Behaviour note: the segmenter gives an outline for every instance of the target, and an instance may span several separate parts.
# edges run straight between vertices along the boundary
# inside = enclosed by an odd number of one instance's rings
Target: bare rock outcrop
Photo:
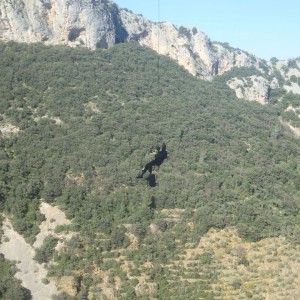
[[[107,48],[118,42],[123,41],[126,37],[126,33],[120,24],[116,11],[118,6],[107,0],[41,0],[4,0],[0,2],[0,39],[6,41],[10,40],[29,43],[38,42],[42,42],[53,45],[64,44],[71,46],[80,45],[84,45],[92,49],[99,48]]]
[[[13,134],[17,134],[20,130],[20,128],[8,123],[0,122],[0,136],[2,135],[7,136]]]
[[[234,78],[228,81],[227,84],[231,89],[235,90],[236,95],[238,98],[242,98],[246,99],[250,101],[256,101],[262,104],[267,104],[269,99],[270,93],[271,88],[278,88],[278,83],[275,79],[270,83],[268,80],[261,76],[250,76],[250,77],[238,79],[239,78]]]

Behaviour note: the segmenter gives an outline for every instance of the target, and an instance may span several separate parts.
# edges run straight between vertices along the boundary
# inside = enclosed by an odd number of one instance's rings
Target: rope
[[[159,54],[160,50],[160,0],[158,0],[158,8],[157,6],[158,12],[158,36],[157,34],[158,38],[157,43],[158,60],[157,65],[158,63],[158,75],[157,73],[158,79],[158,90],[159,92],[160,84],[160,52]]]

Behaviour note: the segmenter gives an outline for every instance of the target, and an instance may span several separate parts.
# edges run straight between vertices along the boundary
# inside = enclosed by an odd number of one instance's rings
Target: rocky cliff
[[[126,39],[126,31],[121,25],[117,6],[110,2],[105,0],[68,0],[3,0],[0,4],[0,39],[5,40],[11,40],[28,43],[37,42],[42,42],[53,45],[60,44],[66,44],[70,46],[83,45],[93,49],[98,48],[107,48]]]
[[[264,74],[269,76],[268,80],[262,77],[231,80],[228,85],[236,91],[237,96],[263,103],[268,100],[269,91],[274,83],[270,75],[276,66],[270,64],[245,51],[233,48],[225,43],[211,42],[209,38],[197,28],[178,27],[166,22],[157,23],[149,21],[141,15],[137,15],[127,9],[121,9],[110,0],[1,0],[0,5],[0,39],[4,41],[10,40],[29,43],[36,42],[42,42],[49,45],[65,44],[71,46],[83,45],[92,49],[101,48],[107,48],[117,43],[135,41],[175,60],[192,74],[200,78],[210,80],[214,76],[223,74],[235,67],[254,67]],[[299,85],[287,87],[294,92],[299,90]],[[255,84],[247,85],[253,79]]]
[[[155,50],[161,54],[170,56],[196,76],[204,78],[209,78],[214,75],[221,74],[235,66],[250,66],[258,63],[257,58],[244,52],[225,48],[221,44],[211,43],[208,37],[197,28],[178,27],[168,23],[158,23],[152,22],[126,9],[120,9],[112,2],[104,0],[2,0],[0,4],[0,39],[31,43],[36,42],[42,42],[53,45],[58,44],[66,44],[70,46],[83,45],[92,49],[99,48],[107,48],[117,43],[127,41],[136,41]]]

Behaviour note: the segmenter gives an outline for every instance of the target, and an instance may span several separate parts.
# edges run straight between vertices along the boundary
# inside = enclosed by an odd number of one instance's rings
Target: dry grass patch
[[[197,260],[205,253],[212,253],[212,259],[210,268],[218,273],[217,280],[211,286],[219,299],[241,299],[250,297],[254,299],[292,299],[293,295],[300,293],[299,278],[300,263],[296,258],[300,252],[300,247],[292,245],[283,237],[265,239],[256,243],[249,243],[244,241],[238,236],[237,231],[233,228],[227,228],[223,230],[210,230],[206,235],[202,237],[200,242],[195,249],[185,249],[185,254],[182,256],[183,268],[187,270],[193,265],[197,265]],[[201,268],[199,267],[199,271],[201,274]]]

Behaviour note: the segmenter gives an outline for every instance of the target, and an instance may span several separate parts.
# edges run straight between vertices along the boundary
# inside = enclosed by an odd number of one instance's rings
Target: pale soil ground
[[[51,296],[57,294],[58,291],[54,283],[51,281],[47,284],[42,283],[42,279],[46,277],[47,273],[43,266],[37,263],[33,258],[35,254],[33,247],[26,243],[23,237],[16,232],[12,227],[10,222],[7,218],[4,222],[3,227],[4,234],[1,243],[0,248],[0,252],[3,253],[6,259],[14,261],[17,261],[16,265],[19,270],[16,274],[15,277],[21,280],[23,286],[31,291],[32,297],[33,300],[44,300],[51,299]]]
[[[8,218],[4,221],[3,226],[4,235],[3,235],[0,246],[0,253],[3,253],[6,259],[14,261],[17,261],[16,265],[19,270],[15,276],[22,281],[22,285],[26,288],[30,290],[33,298],[33,300],[44,300],[51,299],[52,295],[58,294],[58,291],[53,281],[48,278],[49,282],[48,284],[43,284],[42,279],[47,277],[47,270],[40,264],[33,260],[35,253],[35,248],[42,246],[44,239],[51,234],[51,235],[66,239],[70,238],[73,234],[65,235],[59,235],[54,233],[55,228],[59,225],[66,225],[71,223],[70,220],[66,219],[65,214],[58,208],[42,202],[40,207],[41,213],[45,215],[45,221],[40,224],[40,232],[37,236],[33,247],[26,243],[25,239],[18,233],[14,230]],[[62,246],[64,242],[60,242],[57,246]]]
[[[48,203],[42,202],[40,208],[41,213],[45,215],[46,220],[40,224],[40,233],[37,235],[35,243],[33,244],[34,248],[38,248],[41,247],[45,238],[50,235],[58,237],[60,236],[56,234],[55,235],[54,231],[57,226],[62,225],[66,225],[71,224],[71,221],[67,219],[64,212],[63,212],[57,207],[49,205]]]
[[[15,134],[19,132],[21,130],[18,127],[14,126],[11,124],[6,124],[0,123],[0,134],[7,135],[11,134]]]

